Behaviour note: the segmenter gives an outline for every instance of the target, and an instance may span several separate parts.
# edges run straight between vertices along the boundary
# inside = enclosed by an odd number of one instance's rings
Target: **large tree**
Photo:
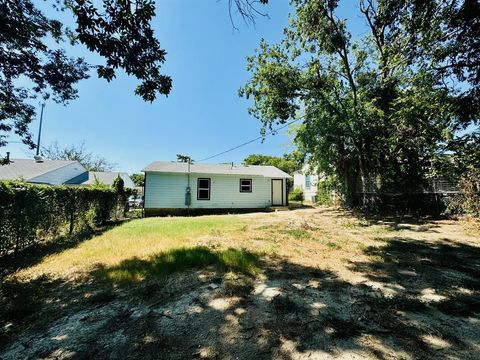
[[[356,192],[366,193],[370,191],[419,191],[424,184],[425,170],[444,145],[451,142],[459,128],[475,121],[473,110],[461,117],[459,103],[462,97],[445,80],[440,64],[449,60],[448,54],[428,54],[431,42],[443,49],[449,47],[437,32],[446,31],[441,25],[434,23],[437,33],[428,33],[420,19],[426,21],[431,7],[421,7],[419,1],[358,0],[358,16],[363,16],[369,32],[362,36],[350,33],[347,20],[338,16],[338,0],[292,0],[296,12],[291,18],[283,40],[277,44],[268,44],[262,40],[259,51],[248,59],[247,68],[253,76],[239,93],[255,101],[250,112],[261,120],[266,128],[302,115],[303,123],[299,128],[296,140],[311,156],[311,160],[322,171],[337,179],[347,199],[352,201]],[[438,22],[444,21],[436,16]]]
[[[298,151],[289,154],[285,154],[281,157],[266,155],[256,154],[252,154],[246,157],[243,161],[245,165],[269,165],[274,166],[287,173],[291,175],[296,171],[300,169],[303,163],[303,155]]]
[[[58,17],[63,19],[69,15],[73,16],[74,26],[68,29],[59,19],[47,16],[33,0],[0,0],[0,148],[7,144],[9,135],[12,131],[19,136],[23,142],[31,148],[35,147],[28,126],[36,115],[35,108],[39,103],[49,99],[59,103],[65,104],[79,96],[76,86],[77,82],[90,76],[90,69],[96,70],[97,76],[108,81],[114,79],[119,69],[139,80],[135,93],[146,101],[154,101],[158,95],[168,95],[172,87],[172,79],[161,72],[161,66],[166,60],[166,51],[162,49],[151,26],[155,13],[155,1],[148,0],[46,0],[43,6],[51,6],[57,10]],[[255,5],[258,1],[246,0],[228,0],[232,20],[232,10],[236,9],[246,21],[253,21],[256,15],[260,14]],[[75,45],[83,45],[90,51],[99,55],[102,60],[96,64],[89,64],[82,58],[67,55],[66,44]]]
[[[73,29],[66,28],[59,20],[47,17],[31,0],[0,0],[0,12],[2,16],[0,29],[0,146],[5,146],[9,132],[13,131],[22,138],[23,142],[33,148],[34,144],[27,127],[35,115],[36,98],[42,101],[49,99],[64,104],[78,96],[75,86],[77,82],[88,77],[90,68],[96,69],[97,75],[109,81],[113,79],[118,69],[122,69],[129,75],[136,77],[140,82],[134,92],[147,101],[153,101],[158,94],[168,95],[171,88],[171,78],[161,73],[161,66],[165,59],[166,52],[160,46],[159,42],[154,36],[150,23],[155,13],[154,3],[149,0],[124,1],[120,0],[104,0],[99,2],[90,0],[80,0],[50,1],[60,12],[67,11],[74,15],[75,25]],[[101,64],[87,64],[83,58],[69,56],[63,47],[68,42],[74,45],[83,44],[91,51],[100,55],[103,60]]]
[[[145,175],[142,173],[134,173],[129,176],[137,187],[143,187],[145,182]]]

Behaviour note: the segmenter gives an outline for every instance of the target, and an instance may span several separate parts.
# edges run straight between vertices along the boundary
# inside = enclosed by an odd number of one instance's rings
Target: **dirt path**
[[[184,272],[127,286],[106,286],[77,279],[48,280],[50,303],[20,325],[11,322],[4,325],[0,350],[0,359],[38,358],[59,359],[81,358],[116,359],[142,358],[151,359],[367,359],[476,359],[480,358],[480,242],[479,231],[454,221],[426,222],[362,219],[338,210],[320,208],[265,214],[239,215],[249,221],[241,236],[212,232],[196,240],[196,244],[213,248],[233,247],[261,253],[263,273],[257,277],[221,272],[212,268]]]

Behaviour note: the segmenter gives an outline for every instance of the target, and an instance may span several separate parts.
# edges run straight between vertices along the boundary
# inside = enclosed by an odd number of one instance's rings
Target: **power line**
[[[216,154],[197,161],[195,162],[202,162],[214,158],[242,147],[259,140],[263,138],[268,135],[270,135],[277,132],[282,129],[296,122],[297,122],[302,119],[300,118],[293,120],[277,128],[270,131],[263,135],[251,140],[236,146],[229,149]]]

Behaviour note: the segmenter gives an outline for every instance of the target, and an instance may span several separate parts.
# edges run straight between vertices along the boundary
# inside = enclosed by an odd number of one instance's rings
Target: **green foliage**
[[[461,209],[463,213],[471,215],[480,219],[480,168],[471,170],[462,176],[459,184],[464,198],[461,204]]]
[[[190,162],[194,162],[193,161],[190,156],[186,155],[178,154],[175,156],[177,157],[177,161],[180,162],[186,163]]]
[[[247,59],[247,69],[253,76],[240,91],[240,95],[253,99],[253,105],[248,111],[262,121],[264,129],[302,116],[303,122],[298,128],[295,140],[300,149],[310,155],[310,161],[320,172],[338,179],[343,199],[350,205],[368,205],[365,196],[359,198],[358,193],[366,194],[370,192],[389,193],[399,190],[410,193],[420,192],[425,188],[428,175],[427,170],[438,155],[452,149],[453,144],[459,144],[458,131],[478,122],[478,107],[472,106],[475,101],[474,93],[478,93],[478,62],[472,61],[479,55],[474,46],[478,38],[465,19],[477,22],[465,9],[475,10],[479,7],[466,0],[450,10],[442,1],[427,1],[424,7],[418,7],[415,1],[394,2],[386,0],[376,1],[359,1],[359,16],[363,18],[369,29],[368,33],[357,37],[349,31],[348,22],[339,16],[338,1],[314,0],[292,0],[295,11],[280,43],[270,44],[262,40],[256,53]],[[467,91],[459,91],[447,77],[454,73]],[[455,63],[457,70],[446,70],[445,65]],[[447,40],[450,29],[455,35],[454,41]],[[457,37],[467,36],[469,41],[461,43]],[[375,189],[369,187],[374,183]]]
[[[145,177],[143,173],[135,173],[131,175],[130,176],[130,177],[135,184],[135,186],[140,187],[144,187]]]
[[[118,175],[113,182],[112,187],[114,189],[115,193],[121,195],[125,193],[124,180]]]
[[[64,234],[80,233],[91,230],[98,226],[106,223],[111,217],[119,200],[114,190],[107,187],[78,187],[34,185],[16,181],[12,182],[0,182],[0,227],[0,256],[12,252],[16,253],[37,242],[49,239],[53,239]]]
[[[291,201],[300,201],[300,202],[304,201],[304,194],[301,188],[295,188],[294,190],[290,192],[288,196],[290,202]]]
[[[1,0],[0,11],[2,15],[2,25],[0,29],[0,43],[2,63],[0,69],[0,101],[2,108],[0,115],[0,130],[7,132],[13,131],[20,136],[23,142],[33,148],[34,144],[28,126],[35,117],[35,111],[32,99],[51,99],[56,102],[65,104],[79,96],[75,85],[81,80],[88,78],[90,68],[96,68],[98,77],[111,82],[119,69],[140,81],[134,92],[146,101],[153,101],[158,94],[168,95],[172,85],[171,77],[161,74],[161,66],[165,61],[166,51],[161,48],[150,24],[155,15],[155,3],[149,0],[122,1],[114,0],[51,1],[53,8],[60,12],[67,11],[74,15],[74,28],[64,26],[60,21],[49,17],[38,9],[34,1],[28,0]],[[100,65],[88,65],[83,58],[69,56],[65,49],[71,45],[84,47],[101,57]],[[0,135],[0,147],[6,144],[7,135]]]
[[[128,195],[124,186],[124,180],[119,176],[121,175],[117,175],[117,178],[113,181],[112,188],[114,189],[116,196],[116,200],[117,208],[115,211],[115,219],[117,218],[117,214],[120,207],[120,209],[123,217],[125,217],[128,210],[127,200],[129,193]]]
[[[338,181],[334,176],[329,176],[329,177],[319,180],[317,184],[317,202],[321,204],[330,206],[333,205],[333,193],[336,192],[342,193],[340,189],[341,185]]]
[[[249,165],[267,165],[274,166],[287,173],[288,174],[292,175],[296,170],[300,169],[303,163],[303,158],[299,152],[295,152],[290,154],[285,154],[281,157],[257,154],[252,154],[248,156],[244,159],[244,164]]]

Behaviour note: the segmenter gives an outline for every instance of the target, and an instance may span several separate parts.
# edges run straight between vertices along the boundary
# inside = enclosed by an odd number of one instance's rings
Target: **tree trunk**
[[[365,161],[363,157],[363,155],[359,155],[358,159],[359,163],[359,168],[361,184],[361,189],[362,195],[361,199],[362,207],[365,207],[367,203],[367,181],[368,173],[366,169]]]

